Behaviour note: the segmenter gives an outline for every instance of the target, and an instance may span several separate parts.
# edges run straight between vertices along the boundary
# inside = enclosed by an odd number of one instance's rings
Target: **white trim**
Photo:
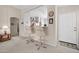
[[[57,42],[58,44],[58,31],[57,28],[58,30],[57,21],[57,6],[55,6],[55,39]],[[56,43],[56,45],[57,45],[57,44]]]

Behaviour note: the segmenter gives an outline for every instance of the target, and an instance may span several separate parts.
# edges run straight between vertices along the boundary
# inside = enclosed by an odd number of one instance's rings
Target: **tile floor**
[[[37,46],[34,45],[37,43],[37,42],[26,44],[26,40],[28,39],[21,37],[13,37],[11,40],[4,42],[1,43],[0,41],[0,53],[78,53],[79,51],[79,50],[77,50],[65,47],[61,46],[60,45],[55,47],[56,46],[53,46],[47,45],[47,48],[42,48],[39,50],[37,50]]]

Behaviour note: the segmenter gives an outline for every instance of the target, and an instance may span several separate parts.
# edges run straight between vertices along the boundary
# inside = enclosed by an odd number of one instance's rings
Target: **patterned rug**
[[[59,41],[59,43],[62,47],[63,46],[74,49],[78,49],[76,44],[69,43],[67,42]]]

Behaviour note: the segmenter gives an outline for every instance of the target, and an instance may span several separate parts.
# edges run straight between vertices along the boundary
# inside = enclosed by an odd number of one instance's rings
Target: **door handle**
[[[73,30],[76,31],[78,30]]]
[[[74,27],[74,31],[77,31],[77,27]]]

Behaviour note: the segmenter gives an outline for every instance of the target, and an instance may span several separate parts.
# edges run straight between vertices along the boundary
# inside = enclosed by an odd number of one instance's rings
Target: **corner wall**
[[[10,29],[10,17],[17,17],[19,20],[21,16],[21,11],[11,6],[5,5],[7,6],[3,5],[0,5],[0,27],[5,26],[3,25],[7,25]]]

